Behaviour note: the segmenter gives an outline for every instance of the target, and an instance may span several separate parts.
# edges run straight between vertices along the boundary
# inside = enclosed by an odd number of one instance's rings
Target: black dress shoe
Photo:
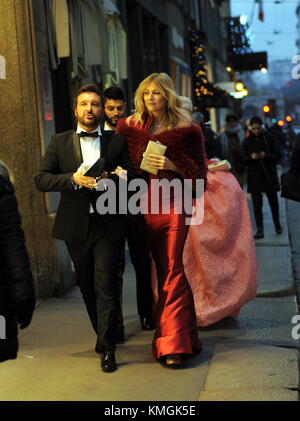
[[[276,223],[275,225],[275,229],[277,234],[282,234],[282,228],[280,224],[281,223]]]
[[[260,239],[264,238],[264,232],[262,228],[258,228],[256,234],[254,235],[254,239]]]
[[[145,316],[143,317],[141,317],[141,326],[143,330],[150,331],[155,329],[156,327],[154,322],[152,318],[153,317],[149,317]]]
[[[117,368],[117,366],[114,353],[113,351],[102,351],[100,355],[101,355],[101,363],[102,371],[107,372],[112,372],[116,370]]]

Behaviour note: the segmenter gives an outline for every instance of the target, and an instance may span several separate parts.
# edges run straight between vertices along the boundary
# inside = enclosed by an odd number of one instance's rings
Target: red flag
[[[262,22],[264,22],[264,17],[263,4],[263,0],[257,0],[258,4],[259,4],[258,15],[258,19]]]

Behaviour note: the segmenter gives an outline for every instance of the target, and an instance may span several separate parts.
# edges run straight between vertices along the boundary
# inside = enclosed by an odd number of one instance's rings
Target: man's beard
[[[79,117],[77,117],[77,119],[78,123],[87,127],[95,127],[99,125],[100,121],[100,117],[97,118],[93,113],[93,119],[87,119]]]
[[[119,120],[120,119],[119,117],[116,123],[113,122],[115,121],[113,121],[105,115],[105,120],[108,124],[108,125],[113,127],[116,128]]]

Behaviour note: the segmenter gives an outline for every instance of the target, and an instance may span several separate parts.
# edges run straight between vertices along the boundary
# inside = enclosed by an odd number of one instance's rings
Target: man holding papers
[[[127,145],[123,136],[110,132],[101,131],[100,122],[102,108],[100,92],[96,85],[86,85],[79,90],[75,98],[74,111],[77,121],[76,131],[70,130],[53,136],[42,160],[39,174],[35,178],[36,187],[42,192],[55,191],[61,192],[61,199],[57,212],[53,230],[54,237],[65,241],[74,264],[78,283],[93,327],[97,335],[96,352],[100,353],[102,371],[111,372],[117,369],[114,353],[116,345],[116,336],[115,332],[118,313],[118,297],[116,283],[117,264],[120,259],[125,234],[124,215],[112,214],[100,215],[97,211],[95,205],[99,193],[96,189],[98,179],[108,178],[115,180],[118,186],[118,176],[112,173],[119,165],[127,171],[129,179],[132,172],[127,150]],[[84,175],[83,167],[88,168],[98,168],[99,174],[90,176]]]

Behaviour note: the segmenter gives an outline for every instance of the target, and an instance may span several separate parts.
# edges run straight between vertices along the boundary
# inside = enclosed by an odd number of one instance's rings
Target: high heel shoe
[[[177,367],[181,365],[182,363],[181,355],[179,354],[170,354],[166,356],[166,365],[169,367]]]

